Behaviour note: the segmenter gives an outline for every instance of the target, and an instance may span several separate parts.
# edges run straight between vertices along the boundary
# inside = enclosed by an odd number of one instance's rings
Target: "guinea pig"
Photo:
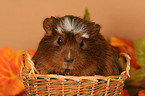
[[[106,76],[111,75],[119,75],[122,71],[121,65],[120,64],[118,60],[118,57],[113,50],[111,46],[104,38],[100,33],[100,25],[93,22],[88,21],[75,16],[67,15],[63,17],[54,17],[46,18],[43,22],[43,27],[46,33],[40,42],[37,50],[33,57],[33,58],[36,68],[40,73],[45,74],[57,74],[70,75],[83,76],[102,75]]]

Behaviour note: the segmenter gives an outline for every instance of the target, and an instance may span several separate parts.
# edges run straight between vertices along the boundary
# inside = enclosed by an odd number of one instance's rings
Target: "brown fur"
[[[59,18],[52,17],[50,18],[46,18],[44,21],[43,25],[44,29],[46,32],[45,36],[43,37],[35,54],[33,58],[35,61],[36,68],[40,71],[40,73],[46,74],[47,73],[67,74],[74,75],[117,75],[121,73],[122,69],[118,61],[118,58],[112,48],[109,44],[99,32],[100,30],[100,25],[96,24],[92,22],[89,22],[78,17],[72,16],[68,16],[68,17],[77,19],[82,23],[84,24],[86,29],[87,29],[87,33],[91,37],[87,38],[82,38],[80,34],[74,34],[71,32],[63,32],[63,34],[59,34],[55,29],[57,28],[57,24],[65,17]],[[69,59],[73,59],[73,62],[68,64],[65,63],[64,59],[65,57],[68,61],[68,53],[70,49],[71,54],[71,58]],[[59,45],[57,42],[59,37],[63,38],[62,39],[62,44]],[[82,40],[84,42],[82,47],[80,47],[80,44]]]

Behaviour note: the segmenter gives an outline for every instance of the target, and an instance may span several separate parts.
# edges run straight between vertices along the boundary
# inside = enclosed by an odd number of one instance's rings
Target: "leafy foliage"
[[[138,96],[145,96],[145,90],[143,90],[139,91],[139,92]]]
[[[134,42],[136,50],[137,61],[140,66],[140,69],[136,70],[135,74],[134,75],[136,81],[138,82],[144,79],[145,79],[145,39],[134,39]]]
[[[25,89],[25,88],[22,81],[19,79],[19,75],[21,66],[21,55],[23,51],[24,50],[18,50],[17,52],[13,52],[13,50],[12,49],[8,47],[5,47],[1,49],[0,52],[0,96],[13,96],[20,93],[21,92]],[[36,51],[30,51],[32,50],[28,51],[32,54],[36,53],[34,52]]]
[[[87,19],[85,20],[90,21],[90,16],[89,12],[87,8],[85,8],[85,12],[84,19]]]
[[[135,52],[135,47],[133,41],[129,40],[114,36],[112,36],[110,42],[110,44],[114,47],[118,48],[120,54],[122,52],[129,54],[131,57],[131,67],[135,68],[136,69],[140,67],[138,63],[137,62],[137,58]]]

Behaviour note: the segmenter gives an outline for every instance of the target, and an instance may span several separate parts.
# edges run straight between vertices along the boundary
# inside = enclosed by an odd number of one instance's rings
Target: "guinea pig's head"
[[[94,74],[94,72],[101,66],[105,66],[103,65],[98,65],[105,60],[101,57],[106,58],[107,48],[106,42],[99,32],[100,30],[100,25],[96,24],[92,22],[89,22],[78,17],[72,16],[66,16],[62,17],[56,17],[46,18],[43,23],[43,27],[46,32],[45,36],[43,37],[33,58],[35,61],[36,67],[40,72],[41,73],[53,73],[64,74],[81,75],[85,75]]]

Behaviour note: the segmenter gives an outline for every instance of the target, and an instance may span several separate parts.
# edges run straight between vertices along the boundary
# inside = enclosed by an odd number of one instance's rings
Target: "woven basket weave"
[[[34,66],[34,64],[31,59],[30,54],[26,51],[24,51],[22,55],[21,61],[22,65],[20,76],[23,80],[24,86],[25,84],[25,89],[28,96],[120,96],[122,92],[124,84],[124,81],[128,78],[126,77],[130,77],[129,73],[130,67],[130,57],[126,54],[125,53],[121,53],[121,55],[125,57],[127,61],[126,70],[121,73],[120,75],[116,76],[103,76],[99,75],[91,76],[69,76],[50,74],[40,74]],[[25,67],[25,59],[31,66],[30,70]],[[25,57],[27,58],[24,58]]]

